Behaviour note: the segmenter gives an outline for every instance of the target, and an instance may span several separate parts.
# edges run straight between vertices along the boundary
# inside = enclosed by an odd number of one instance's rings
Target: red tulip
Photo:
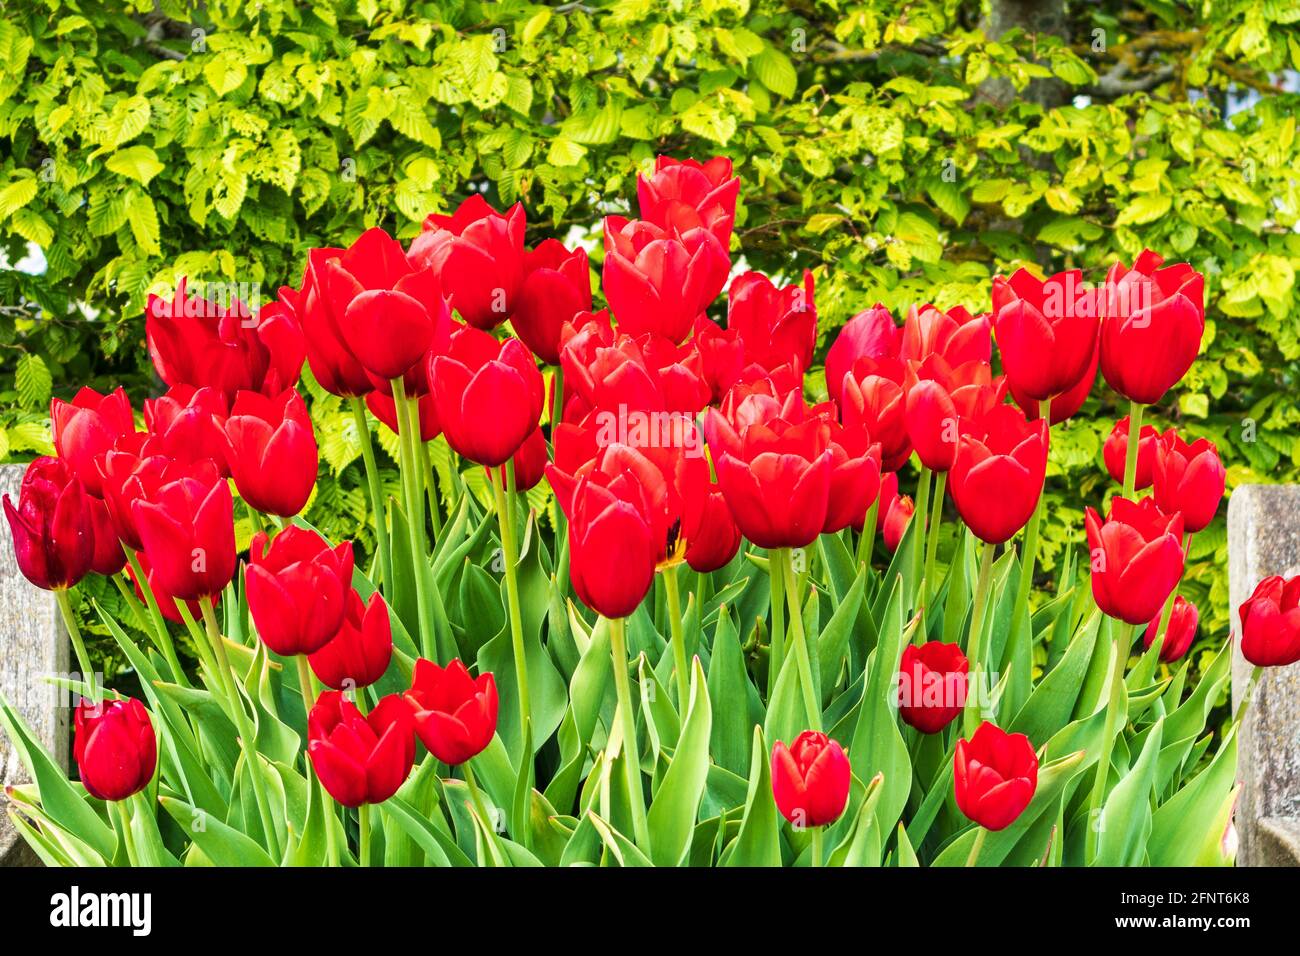
[[[295,390],[290,389],[272,399],[250,392],[239,392],[224,427],[229,461],[234,480],[241,497],[259,512],[291,518],[303,509],[315,484],[318,467],[318,450],[306,404]]]
[[[976,536],[988,543],[1004,543],[1028,523],[1037,506],[1046,474],[1049,428],[1047,421],[1029,422],[1017,406],[1002,404],[987,414],[970,422],[968,430],[962,435],[949,479],[948,487],[958,512]]]
[[[1203,437],[1188,445],[1173,428],[1160,438],[1154,449],[1154,492],[1157,503],[1164,512],[1182,512],[1185,532],[1198,533],[1212,522],[1225,489],[1226,473],[1214,443]]]
[[[283,656],[314,653],[329,643],[343,625],[352,578],[354,562],[351,543],[346,541],[332,549],[315,531],[289,525],[269,543],[265,532],[257,532],[250,546],[250,562],[246,571],[246,590],[250,613],[260,638],[272,651]]]
[[[1041,281],[1025,269],[1020,269],[1008,279],[1001,276],[994,277],[992,289],[993,323],[1003,369],[1012,388],[1036,402],[1070,392],[1085,375],[1097,339],[1100,319],[1097,298],[1085,285],[1080,269],[1054,274]]]
[[[316,381],[329,393],[345,397],[366,396],[374,387],[372,380],[343,337],[341,326],[345,311],[354,293],[354,287],[349,281],[330,284],[326,264],[343,256],[346,250],[336,248],[310,249],[300,292],[295,296],[281,289],[281,302],[292,309],[302,326],[306,343],[306,357]]]
[[[814,302],[814,280],[811,271],[805,270],[801,284],[779,288],[760,272],[748,272],[736,278],[731,284],[729,292],[728,328],[736,331],[742,340],[746,362],[756,363],[765,368],[774,368],[792,361],[801,371],[808,368],[811,363],[817,335],[817,314]]]
[[[81,781],[90,795],[98,800],[113,801],[124,800],[146,788],[152,779],[157,765],[157,744],[149,713],[139,699],[128,698],[97,703],[82,699],[74,711],[74,757],[78,766]]]
[[[914,501],[908,496],[899,496],[897,490],[898,484],[896,472],[890,472],[882,478],[879,502],[878,517],[882,530],[882,536],[887,548],[894,553],[900,544],[915,510]]]
[[[545,475],[545,470],[549,459],[545,437],[539,427],[532,432],[512,457],[515,475],[515,490],[520,493],[527,492],[537,485]],[[504,464],[494,469],[488,469],[489,479],[500,482],[502,488],[506,487],[506,468]]]
[[[1241,651],[1246,660],[1257,666],[1284,666],[1300,661],[1300,575],[1287,579],[1274,575],[1260,582],[1253,593],[1239,608],[1241,627]]]
[[[858,313],[843,326],[827,354],[825,365],[826,381],[829,395],[837,404],[841,403],[841,390],[845,375],[852,370],[856,362],[861,358],[882,359],[899,359],[901,353],[903,330],[895,324],[889,310],[879,303],[869,309]]]
[[[703,163],[690,159],[678,160],[665,156],[657,156],[654,174],[650,177],[638,176],[637,186],[638,204],[642,218],[662,228],[684,233],[696,228],[706,229],[713,234],[724,251],[729,249],[740,185],[739,177],[733,177],[731,159],[716,157]]]
[[[474,194],[462,202],[452,215],[431,214],[425,219],[423,232],[412,241],[409,252],[412,262],[431,267],[450,296],[451,304],[463,321],[478,329],[489,330],[510,318],[518,306],[520,288],[525,272],[524,236],[527,219],[522,204],[517,203],[504,214],[498,212],[480,195]]]
[[[697,572],[708,573],[726,566],[738,553],[741,536],[723,495],[716,489],[707,494],[698,531],[687,543],[685,558],[689,566]]]
[[[662,337],[648,334],[634,338],[616,332],[593,319],[567,339],[561,351],[561,365],[564,371],[566,388],[571,394],[565,413],[568,420],[585,416],[591,409],[638,411],[664,411],[694,414],[703,408],[710,400],[710,390],[703,376],[700,355],[690,346],[680,348]]]
[[[227,401],[217,389],[207,387],[196,389],[188,385],[176,385],[162,397],[144,401],[144,415],[148,438],[140,450],[143,456],[164,455],[174,460],[193,463],[211,459],[224,477],[229,475],[228,453],[224,429],[228,411]]]
[[[472,327],[459,327],[452,335],[446,355],[432,355],[428,372],[440,424],[451,447],[464,458],[489,467],[503,464],[515,454],[539,423],[544,397],[544,382],[530,351],[516,338],[499,342],[491,334]]]
[[[974,822],[990,831],[999,831],[1011,825],[1031,802],[1036,789],[1038,777],[1038,758],[1028,738],[1023,734],[1009,734],[992,724],[984,721],[969,740],[958,739],[954,757],[954,781],[956,802],[963,813]]]
[[[715,299],[725,283],[731,266],[728,252],[713,234],[700,227],[682,233],[643,222],[610,215],[604,221],[606,254],[603,269],[603,289],[621,330],[633,336],[653,332],[679,343],[687,337],[697,316]]]
[[[781,740],[775,743],[771,759],[772,784],[774,800],[783,817],[799,828],[822,826],[834,822],[842,813],[847,803],[851,782],[851,770],[849,760],[840,744],[819,732],[807,730],[799,734],[788,748]]]
[[[696,318],[691,342],[699,356],[702,375],[710,390],[710,402],[719,403],[733,385],[739,381],[746,364],[744,345],[735,329],[724,329],[702,314]]]
[[[878,496],[881,468],[880,445],[872,441],[862,425],[843,427],[836,422],[829,407],[823,407],[821,413],[826,420],[829,432],[827,438],[832,457],[829,495],[823,533],[834,533],[848,527],[862,527],[867,509]]]
[[[845,425],[863,425],[872,438],[882,446],[882,467],[888,471],[896,471],[906,463],[913,450],[905,416],[906,398],[905,390],[906,372],[904,364],[898,359],[861,357],[844,376],[839,392],[841,415]]]
[[[1101,370],[1107,382],[1124,397],[1145,405],[1155,404],[1183,377],[1197,357],[1204,328],[1204,277],[1185,263],[1161,268],[1163,258],[1147,249],[1138,257],[1130,271],[1117,261],[1107,276],[1104,298],[1105,315],[1101,330]]]
[[[1175,598],[1159,655],[1161,660],[1167,663],[1173,663],[1185,656],[1195,639],[1198,623],[1198,611],[1195,605],[1180,595]],[[1149,649],[1155,641],[1163,613],[1163,608],[1161,613],[1151,620],[1144,633],[1144,648]]]
[[[1181,514],[1165,515],[1150,496],[1135,502],[1117,496],[1112,501],[1105,523],[1093,508],[1086,508],[1085,522],[1091,557],[1091,579],[1094,598],[1104,613],[1133,625],[1146,624],[1159,612],[1180,579],[1184,568],[1184,554],[1182,546],[1183,522]]]
[[[498,695],[493,673],[483,673],[473,679],[459,659],[453,659],[445,669],[422,657],[416,661],[411,688],[404,696],[413,715],[416,734],[436,759],[453,766],[463,764],[486,748],[494,736],[498,714]]]
[[[524,277],[511,319],[512,327],[519,338],[547,365],[558,365],[562,331],[565,324],[573,321],[577,314],[591,312],[592,294],[587,252],[581,247],[571,252],[558,240],[546,239],[533,250],[525,253],[523,261]]]
[[[233,578],[236,568],[232,497],[226,480],[197,471],[146,492],[131,505],[135,526],[154,572],[164,590],[177,598],[191,600],[218,595]]]
[[[1087,370],[1084,375],[1072,389],[1053,398],[1050,404],[1050,422],[1052,427],[1076,415],[1088,398],[1095,382],[1100,356],[1099,344],[1094,343],[1092,354]],[[1014,383],[1009,383],[1009,390],[1016,403],[1025,411],[1028,418],[1033,420],[1039,417],[1039,403],[1018,390]]]
[[[297,383],[305,355],[305,343],[302,330],[293,314],[273,302],[258,311],[234,299],[226,305],[189,296],[185,279],[179,281],[175,297],[171,301],[150,295],[146,311],[146,335],[151,359],[160,378],[170,386],[187,385],[196,389],[210,386],[218,391],[225,401],[231,401],[238,390],[252,390],[274,395]]]
[[[135,556],[145,576],[143,585],[136,577],[134,570],[128,566],[127,573],[132,582],[137,599],[142,603],[147,603],[144,587],[148,587],[158,605],[161,613],[165,619],[177,624],[184,624],[184,619],[177,606],[177,598],[165,590],[149,562],[147,554],[138,551]],[[198,601],[186,601],[187,608],[192,619],[199,620],[202,614],[202,609]]]
[[[1130,429],[1130,416],[1125,416],[1116,423],[1103,445],[1103,460],[1107,471],[1114,481],[1123,486]],[[1151,486],[1153,479],[1153,470],[1159,432],[1153,425],[1142,425],[1139,437],[1134,491],[1141,491]]]
[[[934,471],[946,471],[951,468],[956,456],[963,419],[980,417],[1002,402],[1006,392],[1006,379],[993,377],[991,367],[985,362],[976,360],[954,367],[936,353],[919,363],[908,365],[906,380],[906,398],[904,414],[910,439],[922,463]]]
[[[435,400],[431,391],[427,391],[416,398],[419,421],[421,442],[429,442],[441,435],[441,428],[438,420]],[[399,433],[395,401],[393,397],[377,389],[365,396],[366,406],[375,418],[395,434]]]
[[[308,718],[308,754],[319,781],[335,800],[347,807],[381,803],[396,793],[409,775],[415,757],[415,742],[410,709],[397,694],[385,696],[367,716],[337,690],[321,693]]]
[[[107,576],[115,575],[122,570],[126,563],[126,555],[114,528],[107,506],[103,500],[87,495],[92,528],[93,548],[91,568],[95,573]]]
[[[383,676],[390,664],[393,648],[389,610],[379,592],[374,592],[366,604],[354,590],[349,589],[345,602],[345,611],[339,631],[320,649],[310,654],[308,660],[311,670],[323,684],[336,690],[364,688],[373,684]]]
[[[68,464],[60,459],[44,456],[34,460],[26,469],[20,490],[16,509],[7,493],[2,500],[10,527],[17,563],[24,576],[35,586],[49,590],[62,590],[77,584],[91,569],[95,553],[95,530],[90,506],[91,498]]]
[[[101,475],[103,496],[116,536],[132,549],[138,551],[144,548],[136,526],[133,502],[153,494],[162,486],[183,477],[196,477],[208,487],[221,479],[221,473],[215,461],[207,458],[194,462],[174,459],[164,454],[144,455],[140,453],[141,434],[124,437],[98,461],[98,469]]]
[[[948,366],[956,367],[969,362],[989,362],[991,358],[991,324],[988,314],[974,315],[961,306],[954,307],[945,313],[927,304],[910,308],[902,330],[900,357],[911,362],[922,362],[932,356],[940,356]]]
[[[924,733],[933,734],[945,729],[963,710],[966,702],[969,662],[957,644],[938,641],[930,641],[920,645],[909,644],[904,650],[901,661],[898,704],[901,720]]]
[[[120,437],[134,433],[134,419],[129,399],[121,386],[103,397],[92,388],[84,387],[79,390],[71,403],[56,398],[51,400],[50,414],[54,445],[58,456],[67,462],[89,493],[97,497],[102,496],[100,475],[96,466],[97,459],[109,450]]]

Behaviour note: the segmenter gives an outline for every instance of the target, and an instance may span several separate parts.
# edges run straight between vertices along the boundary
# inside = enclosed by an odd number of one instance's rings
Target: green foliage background
[[[560,4],[347,0],[242,2],[7,0],[0,14],[0,252],[14,265],[37,244],[48,264],[40,275],[0,267],[0,461],[49,452],[48,397],[124,382],[138,402],[154,387],[142,340],[144,297],[184,275],[211,282],[260,283],[264,296],[299,279],[308,247],[345,244],[371,224],[411,237],[427,212],[450,209],[471,190],[528,207],[530,244],[547,235],[594,237],[600,215],[629,208],[637,171],[657,154],[731,156],[744,183],[733,254],[774,275],[815,268],[823,349],[846,319],[879,299],[900,315],[913,301],[987,309],[991,276],[1023,265],[1084,268],[1092,279],[1148,246],[1206,272],[1208,325],[1202,357],[1154,418],[1215,439],[1228,465],[1229,484],[1295,479],[1300,466],[1294,381],[1300,368],[1297,108],[1300,97],[1275,85],[1279,71],[1300,69],[1300,3],[1290,0],[1193,3],[1135,0],[1071,5],[1058,2],[641,0]],[[1082,509],[1109,491],[1099,452],[1119,406],[1100,380],[1083,414],[1054,434],[1045,557],[1049,571],[1068,543],[1082,540]],[[313,389],[323,454],[322,480],[308,517],[346,536],[367,520],[355,431],[337,401]],[[1228,623],[1223,517],[1195,540],[1186,592],[1202,606],[1203,636],[1218,644]],[[1255,91],[1254,104],[1225,120],[1230,96]]]

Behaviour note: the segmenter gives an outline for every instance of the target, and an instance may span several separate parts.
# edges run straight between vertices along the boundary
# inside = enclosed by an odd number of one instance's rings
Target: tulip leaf
[[[883,790],[884,774],[877,773],[866,786],[864,795],[854,816],[853,823],[844,839],[832,852],[828,863],[832,866],[872,867],[880,863],[881,840],[876,815],[876,809]]]
[[[612,860],[618,867],[648,867],[653,865],[640,849],[622,833],[598,815],[589,811],[587,815],[605,847],[605,852],[601,860],[608,862]]]
[[[708,694],[713,710],[710,750],[713,760],[721,767],[743,778],[748,767],[750,719],[748,697],[750,686],[737,633],[729,612],[724,606],[720,611],[714,633],[712,654],[708,672]]]
[[[1208,855],[1217,862],[1218,846],[1226,829],[1226,821],[1221,819],[1220,808],[1232,802],[1236,787],[1238,737],[1235,726],[1230,731],[1209,765],[1154,811],[1147,845],[1149,862],[1153,866],[1192,866],[1201,864],[1203,855]]]
[[[834,685],[848,651],[849,641],[855,629],[866,586],[867,574],[864,567],[854,578],[845,595],[839,598],[834,613],[817,639],[817,662],[820,668],[820,682],[823,706],[829,701]]]
[[[264,849],[243,833],[181,800],[160,795],[159,800],[164,808],[182,828],[190,834],[195,844],[214,865],[228,867],[270,867],[276,865]]]
[[[434,865],[465,867],[473,866],[472,862],[448,835],[440,831],[406,802],[397,797],[391,797],[381,805],[379,809],[407,833],[425,853],[426,860]]]
[[[753,735],[748,790],[739,832],[723,852],[719,865],[732,867],[781,866],[780,834],[776,807],[772,794],[771,773],[767,745],[761,728],[756,726]]]
[[[657,866],[678,866],[688,853],[699,807],[705,788],[709,767],[709,745],[712,722],[712,712],[704,672],[698,658],[693,658],[689,705],[669,767],[649,809],[650,857]]]
[[[1153,725],[1137,760],[1107,796],[1098,825],[1100,829],[1095,866],[1136,866],[1145,863],[1146,845],[1152,826],[1151,796],[1155,785],[1157,757],[1159,753],[1165,723],[1163,717]]]
[[[1009,726],[1011,732],[1023,733],[1034,743],[1045,741],[1068,723],[1075,706],[1081,683],[1091,660],[1101,621],[1101,614],[1097,610],[1074,637],[1064,656],[1040,682]]]
[[[915,851],[908,837],[905,826],[900,823],[897,829],[897,848],[894,861],[895,866],[901,868],[918,868],[920,864]]]

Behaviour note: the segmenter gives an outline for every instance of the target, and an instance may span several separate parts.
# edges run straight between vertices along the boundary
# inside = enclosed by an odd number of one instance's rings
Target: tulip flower
[[[246,587],[249,609],[259,637],[271,650],[280,655],[311,654],[321,649],[336,635],[343,624],[353,573],[352,543],[346,541],[333,548],[315,531],[289,525],[269,543],[265,532],[257,532],[250,546],[250,562],[246,571]]]
[[[221,472],[216,462],[207,458],[194,462],[173,459],[163,454],[141,455],[137,436],[125,436],[99,460],[97,469],[101,475],[103,496],[116,536],[135,552],[144,548],[136,524],[133,503],[154,493],[162,486],[183,477],[197,477],[206,485],[212,485],[221,479]]]
[[[829,495],[823,533],[835,533],[845,528],[861,526],[869,506],[878,497],[881,467],[880,445],[873,442],[863,425],[842,427],[835,421],[829,409],[822,409],[828,425],[828,447],[832,454]]]
[[[559,352],[563,327],[581,313],[591,312],[592,294],[587,252],[580,247],[571,252],[558,240],[546,239],[534,249],[524,254],[523,263],[524,276],[511,318],[511,324],[517,336],[547,365],[559,365]]]
[[[1241,651],[1246,660],[1259,667],[1284,666],[1300,661],[1300,575],[1288,579],[1275,575],[1262,580],[1251,595],[1239,608],[1241,627]]]
[[[773,748],[771,763],[773,795],[779,811],[785,819],[800,828],[825,826],[838,819],[847,804],[851,781],[851,770],[849,760],[840,744],[820,732],[805,730],[799,734],[788,748],[783,742],[777,741]]]
[[[1161,611],[1166,600],[1181,578],[1184,566],[1184,554],[1182,545],[1183,521],[1181,514],[1167,515],[1159,509],[1153,498],[1147,497],[1138,502],[1116,497],[1104,522],[1092,507],[1086,509],[1085,522],[1091,557],[1092,592],[1099,608],[1108,615],[1134,625],[1146,624]]]
[[[741,534],[720,491],[711,490],[706,497],[698,529],[695,534],[687,543],[685,560],[692,569],[701,573],[708,573],[726,566],[738,553],[741,540]]]
[[[510,459],[514,463],[515,491],[521,493],[531,490],[542,480],[549,459],[545,437],[539,427],[534,430]],[[507,476],[505,464],[493,469],[488,469],[489,476],[492,480],[499,481],[502,487],[506,487]]]
[[[970,362],[988,363],[991,358],[991,324],[988,315],[973,315],[961,306],[954,307],[945,313],[928,304],[911,308],[903,326],[899,356],[908,362],[922,362],[933,356],[939,356],[948,365],[954,367]]]
[[[170,386],[187,385],[195,389],[212,387],[229,403],[240,389],[275,395],[297,383],[306,349],[303,333],[293,313],[273,302],[258,310],[234,299],[225,305],[190,296],[185,278],[178,283],[175,297],[170,301],[150,294],[146,310],[146,335],[150,356],[160,378]]]
[[[702,314],[696,318],[691,343],[699,356],[702,375],[710,390],[710,403],[718,403],[739,380],[746,364],[744,346],[736,329],[725,329]]]
[[[593,409],[613,410],[682,412],[694,415],[708,403],[711,393],[703,375],[701,359],[697,350],[688,346],[680,348],[664,337],[648,334],[634,338],[614,331],[592,319],[567,340],[561,351],[561,365],[565,373],[566,388],[573,396],[565,410],[566,418],[580,417]]]
[[[343,256],[347,250],[336,248],[309,249],[308,259],[300,289],[295,296],[291,290],[281,290],[280,301],[295,314],[303,329],[306,346],[306,359],[318,384],[332,394],[344,397],[362,397],[375,387],[365,368],[347,345],[341,329],[341,322],[354,290],[352,284],[340,282],[330,286],[326,264]],[[338,301],[330,294],[331,288],[338,294]]]
[[[1038,758],[1028,738],[1023,734],[1009,734],[992,724],[984,721],[970,739],[957,740],[954,758],[954,785],[956,802],[964,815],[989,831],[999,831],[1011,825],[1030,803],[1036,790],[1038,775]]]
[[[120,437],[134,433],[134,419],[129,399],[121,386],[105,396],[91,388],[82,387],[71,402],[51,399],[50,415],[54,446],[59,457],[66,461],[91,495],[102,497],[101,478],[97,466],[97,459],[111,449]]]
[[[1139,256],[1130,270],[1117,262],[1108,273],[1103,297],[1104,316],[1101,328],[1101,370],[1108,384],[1128,400],[1144,405],[1156,404],[1184,376],[1198,355],[1205,324],[1203,276],[1185,263],[1162,268],[1163,258],[1147,249]]]
[[[349,589],[345,601],[345,611],[339,631],[321,648],[307,656],[311,670],[323,684],[335,690],[359,689],[372,685],[384,675],[391,660],[393,648],[389,610],[380,593],[375,591],[365,604],[354,590]]]
[[[682,233],[641,221],[630,221],[620,216],[608,216],[604,222],[606,254],[603,267],[603,290],[621,331],[634,336],[654,332],[679,344],[687,337],[697,316],[715,299],[725,283],[730,269],[729,253],[716,237],[701,226]]]
[[[409,775],[414,762],[415,744],[410,709],[398,694],[384,697],[367,716],[337,690],[322,693],[308,716],[308,755],[318,778],[326,790],[341,805],[352,808],[383,802],[396,793]]]
[[[898,705],[901,719],[923,733],[934,734],[944,729],[962,712],[966,702],[969,662],[957,644],[938,641],[930,641],[920,645],[909,644],[904,650],[901,661]]]
[[[1130,428],[1130,416],[1125,416],[1116,423],[1103,445],[1103,459],[1107,472],[1116,483],[1123,485],[1124,481]],[[1142,425],[1139,436],[1134,491],[1144,490],[1152,485],[1157,442],[1160,436],[1158,430],[1153,425]]]
[[[844,425],[863,425],[873,440],[881,443],[882,467],[888,471],[896,471],[906,463],[913,451],[905,417],[906,397],[905,390],[906,370],[902,361],[890,358],[875,359],[865,356],[858,359],[842,380],[839,404]]]
[[[723,250],[729,250],[741,180],[732,174],[732,161],[724,157],[716,157],[703,163],[690,159],[678,160],[665,156],[657,156],[654,175],[637,177],[638,205],[642,218],[664,229],[672,228],[682,234],[696,228],[704,228],[714,236]]]
[[[224,429],[230,469],[240,496],[259,512],[291,518],[303,509],[315,484],[318,467],[318,450],[307,408],[297,391],[290,389],[272,399],[253,392],[239,392]]]
[[[421,658],[416,661],[410,690],[406,692],[405,699],[413,715],[415,731],[428,750],[437,759],[451,766],[463,764],[486,748],[493,738],[497,726],[498,698],[494,675],[486,672],[473,679],[460,659],[454,659],[444,668],[431,661]]]
[[[144,415],[148,438],[140,449],[145,456],[162,455],[189,464],[211,459],[224,477],[229,475],[228,451],[224,429],[228,411],[227,401],[219,390],[207,387],[197,389],[185,384],[172,387],[163,397],[144,401]]]
[[[1069,419],[1079,412],[1089,396],[1096,379],[1100,356],[1099,346],[1095,342],[1087,371],[1072,389],[1051,399],[1050,406],[1050,424],[1053,426]],[[1039,403],[1018,390],[1014,383],[1009,383],[1009,391],[1015,401],[1026,413],[1030,420],[1036,419],[1040,413]]]
[[[394,434],[398,434],[400,430],[397,418],[395,398],[377,389],[365,395],[365,403],[371,414]],[[429,442],[441,435],[441,429],[437,414],[436,403],[431,391],[426,391],[415,399],[418,411],[421,442]]]
[[[452,215],[432,214],[425,219],[423,232],[412,241],[409,252],[412,262],[431,268],[450,297],[450,303],[464,322],[477,329],[490,330],[511,317],[518,306],[520,289],[526,270],[524,244],[526,217],[522,204],[517,203],[504,214],[498,212],[480,195],[474,194],[462,202]]]
[[[878,303],[870,309],[858,313],[843,326],[828,351],[825,364],[826,385],[831,399],[841,406],[841,390],[845,375],[852,370],[856,362],[861,358],[880,359],[900,359],[903,330],[894,324],[893,317],[885,307]]]
[[[1002,404],[969,423],[969,428],[961,437],[950,474],[948,487],[958,512],[974,534],[983,541],[996,544],[1007,541],[1029,521],[1037,506],[1046,474],[1049,428],[1047,421],[1029,422],[1017,406]]]
[[[182,600],[194,600],[219,594],[234,576],[236,565],[233,519],[233,501],[227,481],[197,469],[194,473],[145,491],[131,506],[135,526],[148,559],[164,591]]]
[[[910,496],[899,496],[898,491],[898,481],[896,472],[890,472],[882,478],[879,496],[880,505],[878,513],[884,542],[891,552],[896,552],[915,510],[915,505]]]
[[[1195,639],[1199,618],[1197,606],[1180,595],[1175,598],[1159,655],[1161,661],[1172,663],[1184,657]],[[1151,620],[1145,631],[1143,640],[1144,648],[1149,649],[1155,641],[1160,627],[1163,612]]]
[[[544,397],[544,382],[531,353],[517,338],[500,342],[488,333],[472,327],[460,327],[452,334],[446,355],[431,355],[428,373],[439,421],[450,446],[463,457],[489,467],[503,464],[517,452],[539,423]]]
[[[1100,318],[1096,298],[1085,285],[1080,269],[1059,273],[1041,281],[1025,269],[1020,269],[1009,278],[995,276],[992,287],[993,323],[1003,370],[1012,388],[1035,402],[1071,392],[1085,375],[1097,340]]]
[[[987,362],[975,360],[953,367],[937,353],[916,364],[908,365],[904,414],[909,436],[922,464],[934,471],[948,471],[955,461],[963,418],[979,418],[1001,403],[1006,393],[1006,379],[999,377],[995,379]]]
[[[91,568],[95,573],[107,576],[115,575],[122,570],[126,563],[126,555],[115,531],[107,506],[103,500],[87,495],[88,508],[91,518],[93,545]]]
[[[126,570],[131,581],[137,598],[142,604],[147,602],[144,586],[153,594],[163,618],[177,624],[184,624],[184,619],[176,604],[177,598],[165,590],[149,562],[147,555],[142,552],[136,552],[135,557],[144,575],[144,583],[137,579],[134,568],[128,566]],[[198,601],[191,600],[185,602],[189,613],[194,620],[199,620],[202,615],[202,608]]]
[[[1214,443],[1203,437],[1190,444],[1180,437],[1175,430],[1169,429],[1154,447],[1154,494],[1157,503],[1164,512],[1182,512],[1185,531],[1190,534],[1203,530],[1212,522],[1225,489],[1226,473]]]
[[[64,590],[78,583],[91,570],[95,555],[95,528],[91,508],[91,498],[69,465],[61,459],[44,456],[34,460],[26,470],[20,487],[18,506],[14,506],[8,494],[3,497],[4,511],[10,527],[18,567],[30,583],[47,590]]]
[[[157,765],[157,744],[149,712],[138,699],[128,698],[98,702],[81,699],[74,712],[74,757],[78,767],[81,781],[90,795],[98,800],[113,801],[124,800],[146,788],[152,779]]]
[[[728,329],[735,330],[743,343],[745,360],[770,369],[792,361],[801,371],[807,369],[811,363],[817,335],[817,314],[814,302],[814,280],[811,271],[805,270],[801,284],[779,288],[760,272],[748,272],[736,278],[730,285],[728,311]]]

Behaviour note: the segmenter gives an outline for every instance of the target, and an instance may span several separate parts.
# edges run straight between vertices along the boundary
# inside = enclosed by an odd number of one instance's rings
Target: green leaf
[[[1163,717],[1152,726],[1137,761],[1106,798],[1099,823],[1100,831],[1095,866],[1141,866],[1146,861],[1146,843],[1152,827],[1151,796],[1154,788],[1157,756],[1160,750],[1164,724]]]
[[[214,865],[225,867],[274,867],[275,863],[262,847],[241,832],[181,800],[160,794],[159,801],[172,818],[192,837],[195,844]]]
[[[797,87],[797,73],[788,56],[768,43],[761,52],[751,60],[750,65],[753,73],[762,84],[774,93],[787,98],[793,96]]]
[[[769,757],[762,729],[756,726],[754,730],[750,769],[750,779],[739,833],[724,852],[719,865],[730,867],[781,866],[780,837],[776,806],[772,795]]]
[[[142,145],[135,145],[115,152],[105,163],[107,169],[146,185],[165,168],[152,148]]]
[[[655,865],[679,865],[688,853],[699,807],[704,792],[709,766],[709,745],[712,716],[705,675],[697,656],[692,667],[690,702],[672,760],[649,810],[650,856]]]
[[[50,401],[52,385],[52,376],[43,358],[39,354],[23,352],[17,359],[15,374],[15,382],[21,405],[31,408],[44,408]]]

